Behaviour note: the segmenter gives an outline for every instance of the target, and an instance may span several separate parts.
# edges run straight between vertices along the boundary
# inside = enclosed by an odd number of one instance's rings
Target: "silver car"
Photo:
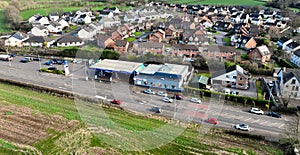
[[[249,126],[246,124],[242,124],[244,123],[240,124],[236,124],[234,127],[239,130],[248,131],[250,130]]]

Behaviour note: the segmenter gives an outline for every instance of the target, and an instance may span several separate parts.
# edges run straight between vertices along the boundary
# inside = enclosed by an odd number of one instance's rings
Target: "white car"
[[[160,96],[162,96],[167,97],[167,93],[166,93],[162,91],[158,91],[156,94]]]
[[[239,130],[248,131],[250,130],[249,126],[246,124],[236,124],[234,127]]]
[[[263,115],[264,113],[261,109],[252,107],[250,110],[250,112],[256,114]]]
[[[152,91],[151,89],[147,89],[143,91],[144,93],[149,94],[155,94],[155,91]]]
[[[163,102],[172,103],[173,101],[174,100],[167,97],[165,97],[161,100],[165,101]]]
[[[191,100],[190,101],[195,103],[199,103],[200,105],[201,101],[201,100],[197,98],[191,98]]]

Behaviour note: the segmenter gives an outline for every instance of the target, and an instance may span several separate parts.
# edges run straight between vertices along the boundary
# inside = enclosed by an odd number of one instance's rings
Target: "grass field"
[[[199,4],[216,5],[239,5],[243,6],[247,5],[248,6],[265,5],[265,1],[257,0],[228,0],[224,1],[218,0],[201,0],[203,1],[195,0],[177,0],[173,1],[169,1],[173,3],[177,3],[194,4]]]
[[[231,154],[270,154],[275,155],[284,153],[272,144],[262,141],[252,140],[245,138],[241,138],[223,133],[222,129],[213,129],[203,136],[199,138],[199,126],[190,126],[179,136],[171,142],[156,149],[141,151],[128,151],[108,145],[103,139],[99,139],[98,136],[122,141],[122,137],[117,138],[109,131],[92,133],[83,123],[77,109],[73,100],[56,97],[42,94],[18,87],[0,83],[0,119],[6,121],[0,121],[0,154],[95,154]],[[118,123],[119,126],[129,131],[146,131],[154,129],[164,124],[161,120],[139,116],[113,108],[107,108],[103,107],[104,111],[114,123]],[[90,108],[82,109],[92,115],[98,115],[99,113],[96,109],[101,106],[94,104],[88,104]],[[100,116],[89,121],[105,122],[104,117]],[[5,131],[9,129],[14,131]],[[14,133],[14,135],[9,134]]]
[[[4,10],[1,10],[0,8],[0,33],[12,32],[11,31],[11,30],[7,27],[5,17]]]

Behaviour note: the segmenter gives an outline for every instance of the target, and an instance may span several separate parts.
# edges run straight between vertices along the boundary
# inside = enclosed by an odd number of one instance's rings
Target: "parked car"
[[[190,102],[191,101],[192,102],[201,104],[201,100],[197,98],[191,98]]]
[[[39,58],[33,58],[33,61],[41,61],[43,59]]]
[[[256,114],[263,115],[264,113],[261,109],[253,107],[250,109],[250,112]]]
[[[53,64],[57,64],[60,65],[64,64],[64,60],[54,59],[52,59]]]
[[[225,89],[222,91],[226,94],[230,94],[230,89]]]
[[[173,99],[179,100],[183,100],[184,99],[183,96],[179,95],[180,94],[175,94],[173,97]]]
[[[31,60],[31,58],[30,57],[26,57],[22,59],[21,58],[20,62],[25,63],[32,61]]]
[[[281,118],[281,114],[280,114],[272,111],[267,114],[267,115],[272,117]]]
[[[234,127],[239,130],[248,131],[250,130],[249,126],[246,124],[242,124],[244,123],[240,124],[236,124]]]
[[[162,96],[167,97],[167,93],[162,91],[158,91],[156,94],[160,96]]]
[[[49,66],[53,65],[53,62],[51,60],[46,62],[45,61],[44,65],[48,65]]]
[[[110,102],[113,104],[121,105],[121,100],[117,99],[115,99]]]
[[[151,89],[147,89],[143,91],[144,93],[149,94],[155,94],[155,91],[152,91]]]
[[[268,81],[268,83],[269,87],[273,87],[274,85],[273,81]]]
[[[159,107],[152,107],[151,111],[152,111],[156,113],[162,113],[162,109]]]
[[[231,93],[233,95],[237,95],[237,92],[233,90]]]
[[[205,122],[210,123],[215,125],[219,123],[218,122],[216,118],[209,118],[205,120]]]
[[[57,70],[57,68],[53,66],[49,67],[48,66],[48,70]]]
[[[174,100],[167,97],[165,97],[161,100],[165,101],[163,102],[172,103],[173,101]]]

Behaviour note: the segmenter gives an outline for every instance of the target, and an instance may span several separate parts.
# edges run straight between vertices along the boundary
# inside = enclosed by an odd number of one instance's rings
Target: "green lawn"
[[[12,31],[8,28],[6,22],[7,24],[5,17],[4,10],[1,10],[0,8],[0,33],[3,33],[10,32]]]
[[[137,39],[133,37],[129,37],[125,39],[129,42],[133,42]]]
[[[211,76],[211,74],[209,73],[198,73],[197,76],[204,76],[210,78]]]
[[[226,37],[225,39],[224,37],[224,41],[228,47],[230,44],[230,38]]]
[[[85,151],[85,149],[97,148],[105,152],[104,154],[218,154],[221,152],[225,154],[232,152],[249,152],[252,154],[283,154],[283,152],[272,144],[267,142],[262,142],[245,138],[241,138],[223,133],[222,129],[213,129],[202,137],[199,134],[200,127],[193,125],[184,130],[182,134],[167,144],[153,149],[142,151],[129,151],[120,149],[121,145],[132,137],[125,139],[122,137],[115,138],[119,135],[110,130],[103,132],[91,134],[83,123],[95,123],[100,124],[104,122],[108,122],[102,113],[98,111],[100,106],[96,104],[86,103],[82,102],[75,104],[73,100],[56,97],[31,91],[23,88],[0,83],[0,106],[8,106],[12,105],[20,107],[27,107],[33,110],[35,113],[40,112],[48,116],[54,115],[59,115],[70,120],[89,120],[79,124],[76,128],[69,128],[66,133],[48,129],[51,136],[31,145],[43,154],[76,154],[85,154],[77,151]],[[124,129],[130,132],[154,130],[166,123],[160,120],[136,115],[113,108],[108,108],[102,107],[106,114],[114,123],[118,123],[119,126],[117,131]],[[20,152],[16,152],[16,150],[23,150],[6,141],[0,139],[0,154],[23,154]],[[106,140],[115,140],[119,147],[107,145]],[[78,111],[85,112],[89,116],[79,115]],[[167,134],[171,134],[177,128],[171,128]],[[32,154],[32,149],[26,148],[27,153]],[[157,139],[151,139],[154,143]],[[109,123],[107,125],[114,125]],[[163,134],[159,132],[156,134]],[[100,154],[94,152],[93,154]]]
[[[217,5],[239,5],[243,6],[245,5],[252,6],[261,5],[265,5],[265,3],[264,1],[256,0],[228,0],[224,1],[216,0],[201,0],[203,1],[195,0],[178,0],[172,1],[170,0],[170,2],[177,3],[195,4],[200,4]]]
[[[257,95],[257,99],[258,99],[262,100],[263,98],[263,92],[261,88],[261,81],[256,81],[256,85]]]

